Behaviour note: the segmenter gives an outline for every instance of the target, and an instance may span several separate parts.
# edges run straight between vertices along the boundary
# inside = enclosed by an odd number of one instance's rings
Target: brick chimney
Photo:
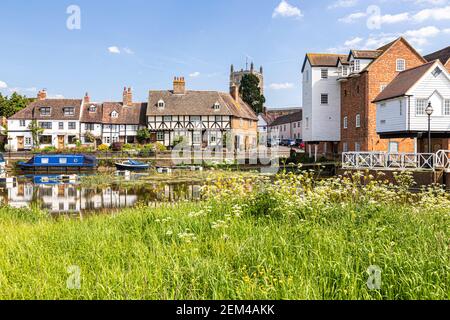
[[[47,93],[46,89],[43,89],[39,91],[37,95],[37,99],[40,100],[46,100],[47,98]]]
[[[186,85],[184,77],[175,77],[173,83],[173,93],[176,94],[185,94],[186,92]]]
[[[132,89],[130,86],[127,91],[127,104],[125,105],[130,106],[131,106],[133,102],[133,98]]]
[[[123,94],[123,103],[124,107],[126,105],[128,105],[128,92],[126,87],[124,87]]]
[[[230,95],[232,96],[234,100],[238,102],[239,100],[239,87],[235,84],[233,83],[230,88]]]
[[[85,104],[89,104],[90,102],[90,98],[88,93],[86,91],[86,93],[83,99],[83,103]]]

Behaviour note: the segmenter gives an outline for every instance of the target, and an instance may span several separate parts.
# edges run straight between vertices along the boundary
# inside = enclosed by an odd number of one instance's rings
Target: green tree
[[[136,139],[137,137],[138,142],[142,144],[147,142],[150,139],[151,135],[148,129],[147,128],[143,128],[143,129],[138,130]]]
[[[40,127],[37,121],[35,120],[33,120],[28,127],[32,134],[33,141],[33,145],[36,146],[40,146],[39,137],[44,131],[44,129]]]
[[[240,95],[245,103],[246,103],[258,114],[263,112],[263,107],[266,101],[265,97],[261,93],[259,86],[260,82],[259,78],[255,75],[251,74],[243,75],[241,82],[239,92],[240,90]]]
[[[4,117],[8,118],[12,116],[23,109],[31,102],[34,100],[21,95],[15,92],[9,97],[7,96],[3,96],[0,92],[0,116],[4,116]]]

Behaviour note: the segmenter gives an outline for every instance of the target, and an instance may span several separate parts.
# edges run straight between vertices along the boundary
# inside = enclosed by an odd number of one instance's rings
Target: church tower
[[[252,74],[256,76],[257,76],[260,81],[259,86],[261,92],[264,96],[264,80],[263,67],[261,66],[259,70],[255,70],[253,61],[252,63],[251,61],[250,70],[248,67],[248,63],[246,63],[246,68],[239,71],[235,71],[234,66],[235,65],[231,65],[230,76],[230,88],[234,85],[238,86],[239,87],[241,83],[241,81],[244,75],[248,74]]]

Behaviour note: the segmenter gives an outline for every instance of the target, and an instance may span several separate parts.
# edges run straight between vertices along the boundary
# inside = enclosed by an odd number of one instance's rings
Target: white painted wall
[[[328,79],[321,79],[321,67],[312,67],[307,61],[303,74],[303,136],[304,140],[314,142],[328,141],[335,142],[340,141],[340,122],[341,106],[340,85],[338,81],[338,67],[328,68],[329,72]],[[321,94],[328,94],[328,105],[321,105]]]

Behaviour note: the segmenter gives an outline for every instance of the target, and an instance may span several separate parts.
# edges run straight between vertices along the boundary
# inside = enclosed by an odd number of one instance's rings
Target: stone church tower
[[[233,65],[231,65],[230,80],[230,88],[234,85],[238,86],[239,88],[242,79],[244,75],[248,74],[252,74],[256,76],[257,76],[260,81],[259,86],[262,94],[264,95],[264,82],[263,67],[261,66],[258,72],[256,69],[255,71],[254,64],[252,61],[250,68],[250,70],[248,69],[248,65],[246,66],[246,70],[242,69],[239,71],[235,71]]]

